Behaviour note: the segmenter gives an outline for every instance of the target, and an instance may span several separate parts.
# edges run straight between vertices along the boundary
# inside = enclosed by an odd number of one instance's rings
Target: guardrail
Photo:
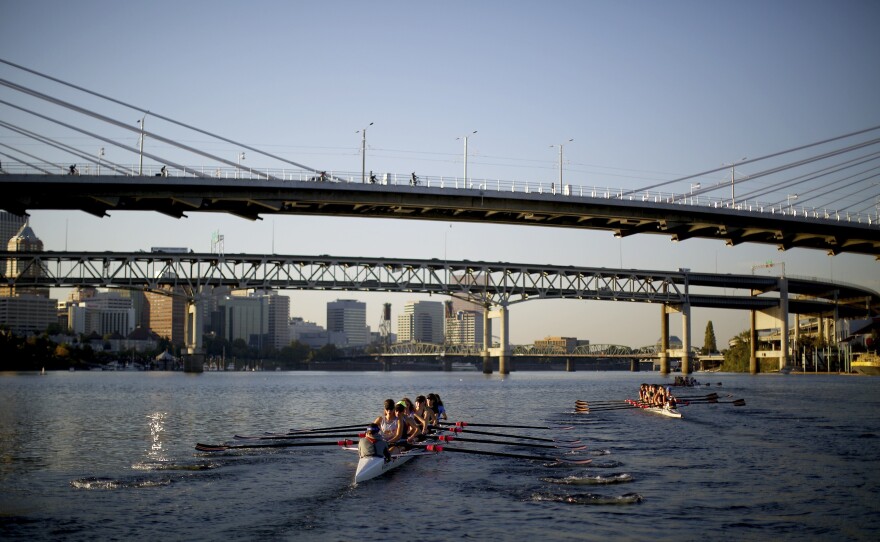
[[[646,203],[657,203],[714,209],[725,209],[775,215],[805,220],[824,220],[841,221],[880,227],[880,208],[874,213],[843,212],[833,209],[745,200],[734,203],[729,199],[683,193],[655,191],[643,191],[633,192],[629,189],[568,184],[560,185],[554,182],[502,180],[498,179],[449,177],[390,173],[366,175],[365,183],[375,186],[420,187],[459,190],[469,190],[546,195],[550,196],[618,200]],[[362,184],[361,172],[339,171],[309,171],[300,169],[190,166],[179,168],[159,166],[144,166],[142,176],[219,178],[246,181],[271,181],[322,182]],[[78,175],[137,176],[138,165],[88,164],[76,167]],[[23,165],[17,163],[3,166],[0,174],[48,174],[69,175],[69,167],[50,164]]]

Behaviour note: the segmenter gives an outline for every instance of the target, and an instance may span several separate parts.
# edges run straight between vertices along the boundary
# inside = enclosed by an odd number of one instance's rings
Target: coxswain
[[[388,444],[383,437],[380,428],[377,424],[370,424],[367,428],[365,435],[359,440],[358,447],[359,457],[363,458],[370,457],[384,457],[386,462],[390,461],[391,455]]]

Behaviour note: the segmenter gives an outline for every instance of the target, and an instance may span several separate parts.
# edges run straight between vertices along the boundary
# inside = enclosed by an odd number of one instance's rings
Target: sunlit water
[[[356,540],[368,539],[489,540],[876,540],[880,535],[880,379],[864,377],[696,374],[711,387],[678,390],[683,396],[717,392],[724,401],[745,398],[746,404],[687,405],[680,421],[633,410],[574,414],[573,401],[630,398],[640,382],[663,382],[657,373],[584,372],[570,373],[537,372],[487,376],[477,373],[205,373],[58,372],[47,375],[0,373],[0,538],[70,540]],[[524,425],[573,424],[569,431],[480,428],[489,431],[583,440],[590,448],[572,455],[593,457],[588,466],[553,466],[541,461],[451,453],[417,459],[380,478],[352,487],[356,455],[336,448],[277,448],[206,453],[194,451],[196,442],[223,443],[234,435],[367,422],[380,413],[382,400],[434,392],[441,394],[453,420]],[[542,450],[457,443],[448,445],[534,455]]]

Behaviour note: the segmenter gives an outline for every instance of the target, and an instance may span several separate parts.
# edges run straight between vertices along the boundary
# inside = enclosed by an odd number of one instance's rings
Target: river
[[[693,404],[682,408],[683,419],[671,419],[636,410],[574,414],[574,401],[632,398],[640,382],[665,382],[658,373],[584,372],[514,372],[504,377],[473,372],[256,372],[188,374],[169,372],[102,372],[0,373],[0,538],[7,540],[355,540],[367,539],[484,540],[876,540],[880,534],[880,379],[854,376],[694,374],[709,387],[676,389],[681,396],[718,392],[722,402],[743,398],[746,404]],[[561,467],[538,461],[457,453],[418,458],[384,476],[357,486],[351,485],[357,455],[334,448],[278,448],[205,453],[194,450],[196,442],[221,443],[235,435],[366,422],[379,414],[383,399],[439,392],[452,420],[519,425],[567,424],[570,430],[480,429],[507,433],[582,439],[589,449],[575,454],[594,458],[591,465]],[[455,443],[455,447],[535,454],[534,449]]]

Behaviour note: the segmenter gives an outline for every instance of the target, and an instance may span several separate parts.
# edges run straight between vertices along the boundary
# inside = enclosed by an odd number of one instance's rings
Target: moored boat
[[[852,370],[863,375],[870,375],[875,376],[880,375],[880,355],[874,352],[867,353],[862,353],[851,363]]]

